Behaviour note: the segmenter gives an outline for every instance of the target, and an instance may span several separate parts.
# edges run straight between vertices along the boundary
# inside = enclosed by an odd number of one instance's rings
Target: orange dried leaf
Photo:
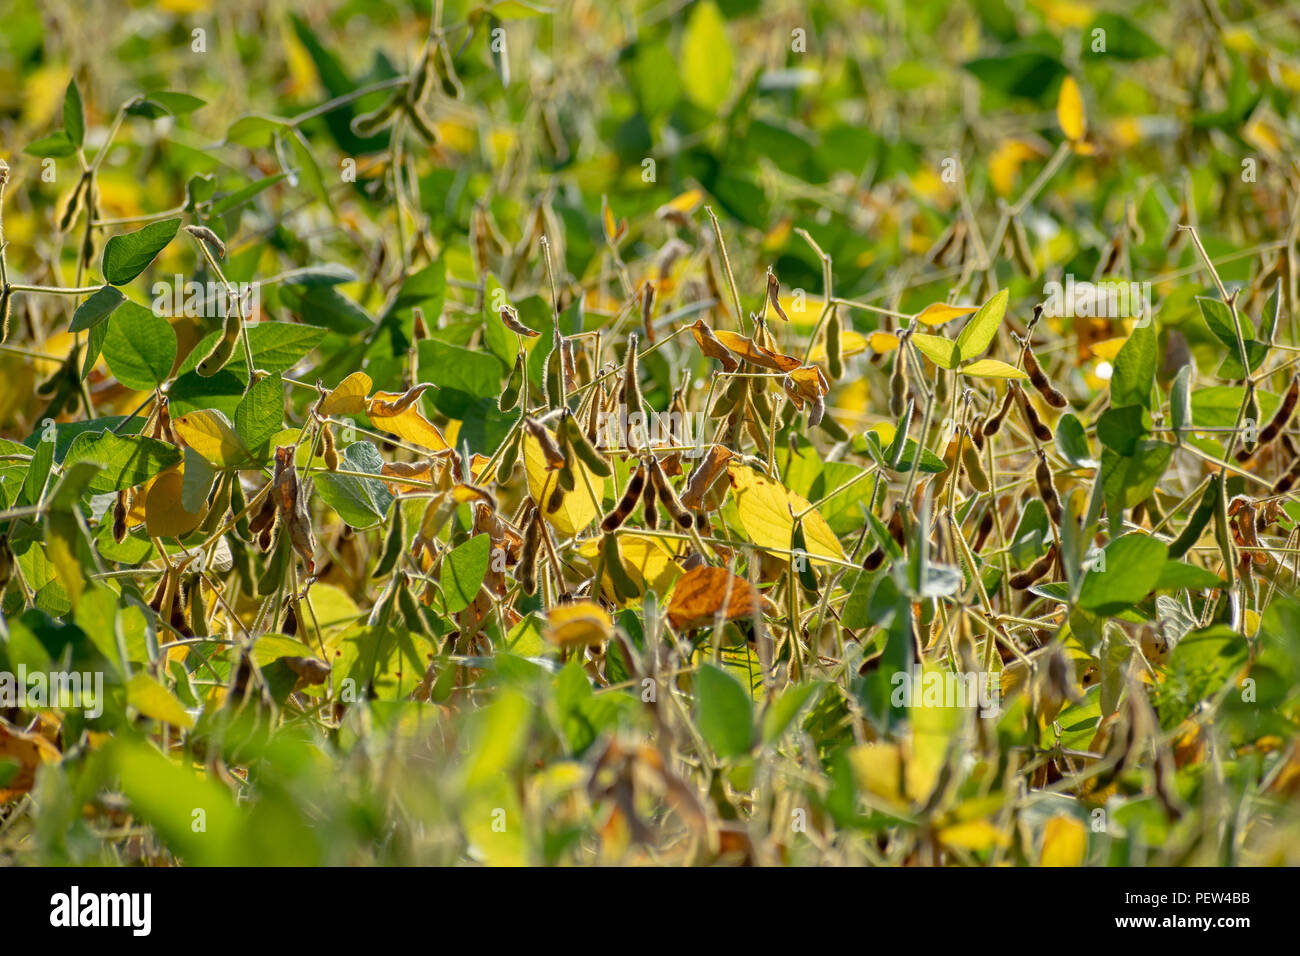
[[[762,615],[766,600],[748,581],[723,568],[703,566],[689,571],[678,581],[668,608],[669,621],[676,630],[683,630],[712,625],[719,620],[727,621]]]

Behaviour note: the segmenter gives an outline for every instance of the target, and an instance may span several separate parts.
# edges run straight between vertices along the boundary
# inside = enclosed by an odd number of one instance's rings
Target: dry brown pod
[[[1012,588],[1018,590],[1025,590],[1048,573],[1056,557],[1056,545],[1052,543],[1045,554],[1027,568],[1011,576],[1009,583]]]
[[[620,527],[632,513],[641,497],[645,485],[646,469],[644,465],[638,465],[637,469],[630,478],[624,493],[612,511],[603,518],[601,525],[603,531],[610,532]]]

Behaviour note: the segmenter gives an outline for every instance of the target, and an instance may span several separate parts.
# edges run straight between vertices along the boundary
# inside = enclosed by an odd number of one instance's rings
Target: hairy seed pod
[[[499,312],[500,319],[505,326],[512,331],[529,338],[539,337],[540,333],[525,325],[520,321],[518,311],[513,307],[507,304],[502,306]]]
[[[517,354],[516,361],[509,376],[498,402],[499,410],[504,412],[513,409],[520,399],[525,379],[525,355],[522,351]]]
[[[563,467],[567,461],[559,446],[544,426],[534,419],[526,417],[523,422],[525,428],[528,432],[539,444],[546,460],[548,470],[555,470]]]
[[[909,383],[904,346],[900,345],[896,353],[893,368],[890,379],[890,397],[889,406],[891,415],[895,417],[901,416],[904,410]]]
[[[825,417],[825,404],[823,396],[819,395],[809,404],[808,421],[809,427],[817,427],[822,423]]]
[[[432,67],[432,52],[435,48],[435,44],[427,43],[424,48],[414,70],[412,72],[405,93],[407,102],[413,105],[421,103],[427,95],[432,82],[434,71]]]
[[[1044,555],[1027,568],[1011,576],[1009,583],[1012,588],[1018,590],[1025,590],[1048,573],[1056,557],[1057,550],[1056,545],[1052,544]]]
[[[563,384],[562,354],[563,344],[563,339],[557,337],[544,365],[543,384],[543,392],[546,396],[549,408],[562,408],[565,404],[565,392]]]
[[[515,570],[516,576],[525,594],[531,595],[535,593],[537,584],[536,575],[537,564],[541,548],[542,516],[536,505],[530,502],[528,508],[527,516],[524,522],[524,534],[520,551],[520,558]]]
[[[1067,398],[1053,386],[1032,352],[1026,344],[1023,354],[1026,373],[1029,375],[1031,383],[1048,404],[1057,408],[1063,408],[1067,406],[1068,402]]]
[[[226,259],[226,248],[224,243],[213,230],[207,227],[198,225],[188,225],[183,228],[193,236],[211,248],[222,259]]]
[[[117,493],[114,504],[112,533],[115,542],[122,543],[127,533],[127,492],[123,490]]]
[[[59,221],[59,231],[66,233],[78,214],[82,204],[83,191],[87,183],[87,177],[84,173],[78,180],[72,192],[69,196]]]
[[[648,280],[643,283],[641,307],[643,329],[647,342],[651,344],[655,343],[655,335],[653,325],[653,312],[656,290],[653,282]]]
[[[884,560],[885,552],[882,547],[878,546],[867,554],[863,561],[862,566],[865,571],[873,571],[880,567]]]
[[[370,137],[392,123],[396,118],[398,108],[402,102],[400,92],[393,94],[380,106],[375,110],[355,116],[352,120],[350,125],[353,133],[360,137]]]
[[[567,439],[567,445],[584,465],[595,474],[602,478],[611,476],[613,472],[608,460],[596,450],[572,415],[565,415],[561,427]]]
[[[983,419],[976,419],[972,424],[970,428],[970,435],[977,449],[981,451],[984,449],[985,439],[983,429]]]
[[[438,141],[438,137],[434,128],[419,106],[404,102],[401,105],[412,126],[421,137],[430,145],[435,145]]]
[[[603,518],[601,525],[603,531],[610,532],[621,526],[634,510],[641,496],[645,484],[646,470],[644,465],[639,465],[631,477],[623,495],[612,511]]]
[[[12,286],[6,283],[0,291],[0,343],[7,341],[10,333],[10,323],[12,311]]]
[[[1040,442],[1050,442],[1053,436],[1051,431],[1042,420],[1037,411],[1018,384],[1012,383],[1012,387],[1015,391],[1016,397],[1025,418],[1032,432]]]
[[[997,412],[986,420],[982,427],[983,436],[991,436],[996,434],[1000,429],[1002,422],[1009,410],[1015,398],[1015,394],[1012,388],[1008,387],[1001,406]]]
[[[1062,514],[1060,501],[1052,481],[1051,470],[1047,462],[1045,454],[1039,449],[1038,456],[1038,463],[1035,470],[1035,478],[1039,494],[1050,516],[1055,524],[1060,525]]]
[[[546,514],[553,514],[557,512],[563,504],[564,499],[567,493],[566,489],[558,484],[551,490],[547,496],[546,505]],[[560,474],[564,473],[563,469]]]
[[[1300,459],[1297,459],[1284,474],[1277,479],[1272,488],[1273,495],[1281,495],[1287,493],[1295,484],[1300,477]]]
[[[971,485],[979,492],[987,492],[989,488],[989,481],[980,459],[979,451],[968,431],[961,441],[961,461]]]
[[[427,389],[431,387],[429,383],[421,383],[413,386],[391,401],[372,401],[371,406],[371,413],[386,417],[399,415],[411,407]]]
[[[393,521],[390,527],[380,559],[370,577],[377,579],[385,577],[393,570],[403,549],[404,539],[404,528],[403,511],[400,498],[394,503],[393,514]]]
[[[838,380],[844,375],[842,333],[842,326],[838,306],[833,306],[827,319],[826,338],[827,366],[830,377],[834,380]]]
[[[415,633],[423,632],[426,628],[426,624],[420,610],[419,603],[411,591],[407,580],[404,575],[398,585],[396,599],[397,606],[403,620],[404,627],[409,631]]]
[[[646,483],[642,496],[643,517],[646,529],[657,530],[659,523],[657,500],[657,485],[652,481]]]
[[[788,322],[789,319],[779,301],[779,281],[774,273],[769,267],[767,274],[767,294],[768,300],[773,309],[782,320]]]
[[[632,332],[628,337],[623,379],[620,400],[629,415],[642,410],[644,404],[640,390],[638,374],[638,336]],[[631,451],[638,451],[636,447]]]
[[[1013,255],[1017,263],[1029,278],[1031,280],[1036,279],[1038,275],[1038,270],[1023,223],[1017,215],[1011,219],[1010,237]]]
[[[658,500],[663,503],[666,509],[680,527],[686,529],[690,528],[692,521],[691,513],[687,510],[675,493],[661,464],[657,459],[652,458],[650,464],[651,479],[658,492]]]
[[[507,439],[507,444],[500,457],[496,471],[497,482],[503,483],[507,480],[513,469],[518,457],[522,439],[522,432],[516,431],[513,436]]]
[[[977,529],[976,536],[971,546],[972,552],[977,554],[982,550],[983,546],[994,526],[994,509],[991,504],[982,517]]]
[[[616,536],[612,534],[603,534],[601,542],[601,551],[604,568],[613,585],[616,596],[623,600],[631,600],[640,596],[640,590],[623,565]]]
[[[211,377],[223,368],[232,358],[242,330],[243,324],[237,310],[232,310],[226,318],[222,334],[213,345],[209,352],[197,366],[196,370],[201,377]]]
[[[332,428],[328,423],[322,423],[323,451],[322,455],[327,471],[338,471],[340,460]]]
[[[1289,423],[1295,411],[1300,395],[1300,377],[1294,374],[1278,408],[1263,430],[1259,432],[1255,451],[1270,444],[1282,434],[1283,430]],[[1254,452],[1243,449],[1237,453],[1237,461],[1242,462],[1249,460]]]

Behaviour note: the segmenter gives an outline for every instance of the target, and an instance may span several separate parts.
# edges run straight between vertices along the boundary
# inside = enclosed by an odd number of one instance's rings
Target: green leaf
[[[194,724],[194,720],[170,691],[148,674],[142,671],[136,673],[126,685],[127,703],[148,718],[183,728],[191,728]]]
[[[142,273],[176,234],[181,223],[180,217],[151,224],[135,232],[114,236],[106,244],[103,256],[103,271],[106,281],[112,285],[122,285],[131,281]]]
[[[695,674],[696,720],[699,731],[718,756],[724,759],[747,754],[753,745],[754,735],[751,698],[748,692],[735,678],[712,664],[703,664]]]
[[[1170,558],[1162,568],[1155,589],[1179,590],[1183,589],[1198,590],[1224,587],[1227,583],[1216,574],[1203,568]]]
[[[99,470],[89,483],[88,490],[93,494],[113,492],[136,486],[181,461],[181,452],[175,446],[159,440],[137,435],[123,436],[107,430],[96,432],[82,432],[73,440],[64,459],[65,469],[80,461],[89,461],[99,466]]]
[[[910,338],[911,343],[924,355],[939,367],[950,370],[956,367],[960,359],[960,354],[956,342],[939,336],[926,333],[915,333]],[[901,352],[895,360],[902,360]]]
[[[295,159],[299,167],[297,171],[315,196],[328,210],[333,211],[333,201],[312,151],[300,131],[294,128],[286,134]]]
[[[111,285],[105,285],[87,298],[74,312],[69,331],[74,333],[88,330],[96,326],[107,318],[125,301],[125,295],[119,290]]]
[[[1165,543],[1149,535],[1133,531],[1110,542],[1104,550],[1104,564],[1090,570],[1084,579],[1078,602],[1080,607],[1099,614],[1112,615],[1127,610],[1144,599],[1149,592],[1157,587],[1167,556],[1167,547]]]
[[[317,326],[280,322],[261,322],[246,328],[256,367],[271,372],[284,372],[302,360],[325,336],[328,330]],[[218,330],[207,334],[189,354],[177,370],[177,378],[194,370],[222,333]],[[247,373],[242,360],[227,367],[246,381]]]
[[[1160,441],[1146,440],[1138,443],[1130,456],[1122,456],[1108,448],[1103,450],[1101,476],[1106,504],[1112,530],[1121,527],[1123,511],[1148,498],[1163,475],[1172,457],[1174,446]]]
[[[682,83],[688,97],[694,104],[707,111],[716,112],[726,101],[731,86],[734,68],[734,56],[723,15],[714,0],[703,0],[694,5],[686,26],[681,50],[680,71]]]
[[[316,490],[324,502],[335,510],[346,523],[357,529],[369,528],[380,522],[394,499],[382,480],[326,473],[316,475]],[[373,444],[362,441],[348,446],[341,455],[340,470],[358,471],[379,476],[384,462]]]
[[[76,147],[69,138],[66,132],[62,130],[58,130],[29,144],[24,148],[23,152],[29,155],[44,158],[61,158],[72,156],[76,151]]]
[[[1084,35],[1090,38],[1099,35],[1105,37],[1106,47],[1104,52],[1092,52],[1091,42],[1085,43],[1083,49],[1085,58],[1099,60],[1106,58],[1114,58],[1124,60],[1135,60],[1159,56],[1165,52],[1164,48],[1154,40],[1130,18],[1110,12],[1102,12],[1096,16]]]
[[[489,567],[491,544],[491,537],[486,534],[478,534],[456,547],[444,557],[440,574],[440,582],[448,613],[458,613],[470,605],[478,593]]]
[[[991,359],[980,359],[963,366],[957,371],[964,376],[1003,379],[1028,380],[1029,376],[1025,372],[999,360]]]
[[[959,360],[964,361],[976,358],[987,350],[1004,318],[1009,298],[1009,290],[1003,289],[990,298],[971,318],[959,334],[956,343],[956,349]]]
[[[134,303],[127,302],[118,311],[112,321],[108,323],[102,349],[104,358],[113,374],[122,384],[132,389],[145,391],[154,389],[167,380],[176,358],[177,338],[172,326],[165,319]]]
[[[128,108],[127,114],[154,119],[164,115],[180,116],[194,111],[205,105],[206,101],[200,98],[186,93],[169,91],[155,91],[149,93]]]
[[[1113,408],[1129,405],[1138,405],[1149,408],[1156,367],[1156,336],[1152,323],[1135,327],[1116,357],[1110,385],[1110,403]]]
[[[236,431],[247,448],[256,455],[262,456],[265,443],[282,428],[284,412],[284,387],[281,375],[277,372],[268,375],[253,384],[240,402],[235,412],[234,423]]]
[[[1209,329],[1222,343],[1234,352],[1238,352],[1238,343],[1231,311],[1225,303],[1218,299],[1198,296],[1196,300]],[[1239,312],[1243,340],[1247,342],[1252,341],[1255,337],[1254,327],[1249,318]]]
[[[1057,449],[1071,465],[1081,468],[1095,468],[1099,463],[1091,454],[1086,433],[1078,419],[1072,412],[1067,412],[1062,415],[1057,424],[1056,437]]]
[[[762,739],[765,744],[771,744],[780,739],[799,715],[813,701],[819,698],[826,685],[823,681],[813,681],[805,683],[792,685],[788,687],[768,706],[763,716],[762,727]]]
[[[69,82],[66,90],[62,110],[64,125],[64,130],[70,143],[76,148],[80,149],[84,145],[85,131],[85,113],[82,98],[75,78]]]
[[[1133,453],[1139,441],[1151,433],[1152,423],[1150,415],[1146,409],[1140,405],[1133,404],[1117,408],[1113,407],[1108,409],[1099,416],[1096,427],[1098,437],[1104,447],[1111,449],[1121,455],[1128,456]]]

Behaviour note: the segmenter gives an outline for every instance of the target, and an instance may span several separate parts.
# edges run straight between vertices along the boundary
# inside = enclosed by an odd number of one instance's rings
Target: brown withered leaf
[[[450,447],[441,431],[419,411],[418,396],[430,386],[424,384],[400,394],[396,393],[378,392],[371,398],[367,408],[367,413],[375,426],[418,446],[436,451],[445,450]]]
[[[700,510],[706,494],[717,479],[725,472],[727,463],[733,457],[733,453],[724,446],[716,444],[711,446],[705,456],[700,460],[691,474],[681,498],[682,505],[693,510]]]
[[[713,330],[700,319],[691,327],[692,333],[703,354],[707,357],[717,359],[722,365],[725,372],[735,372],[739,366],[739,362],[714,334]]]
[[[714,334],[727,349],[754,365],[774,371],[789,372],[803,364],[795,358],[764,347],[750,338],[728,330],[717,330]]]
[[[15,798],[29,791],[34,784],[37,769],[44,763],[56,762],[61,758],[58,749],[40,734],[25,732],[0,719],[0,760],[17,762],[17,768],[4,785],[0,785],[0,802]]]
[[[718,618],[728,621],[762,614],[769,602],[746,580],[722,567],[697,567],[686,573],[676,584],[668,609],[669,621],[676,630],[713,625]]]

